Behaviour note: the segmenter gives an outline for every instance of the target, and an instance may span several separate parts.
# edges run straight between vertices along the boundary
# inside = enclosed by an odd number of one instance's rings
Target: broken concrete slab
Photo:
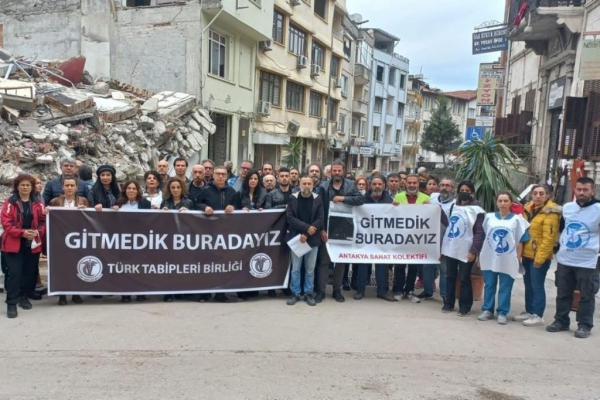
[[[216,125],[213,124],[203,117],[200,117],[198,122],[202,127],[205,131],[209,132],[211,135],[215,133],[216,131]]]
[[[0,184],[11,184],[14,178],[24,171],[18,166],[12,164],[6,163],[2,163],[0,166]]]
[[[158,99],[158,106],[157,115],[162,118],[168,117],[172,117],[176,118],[189,112],[196,107],[196,96],[184,93],[177,92],[165,91],[151,97]]]
[[[29,112],[35,110],[35,99],[31,98],[13,95],[4,93],[2,94],[3,98],[3,107],[7,107],[19,111],[27,111]]]
[[[35,99],[36,91],[35,84],[29,82],[25,82],[12,79],[8,79],[0,78],[0,94],[7,94],[20,97],[24,97],[30,99]]]
[[[94,98],[87,93],[81,90],[66,88],[64,91],[58,92],[47,93],[44,98],[45,102],[51,106],[67,114],[73,114],[78,113],[94,106]]]
[[[28,119],[18,119],[17,123],[21,132],[24,133],[38,133],[40,129],[39,125],[36,120]]]
[[[39,155],[36,159],[36,163],[39,164],[41,164],[48,165],[53,163],[54,161],[53,155],[45,154],[40,156]]]
[[[93,87],[92,92],[96,94],[104,95],[108,95],[110,91],[110,88],[108,84],[104,82],[97,82]]]
[[[135,116],[138,114],[138,106],[131,102],[122,100],[115,100],[111,98],[93,97],[100,115],[105,121],[110,123],[115,122],[122,121]]]
[[[142,106],[141,105],[141,110],[150,113],[156,112],[158,109],[158,99],[156,98],[151,98],[147,100],[146,100]]]
[[[155,125],[155,121],[151,118],[147,116],[141,116],[139,121],[140,123],[140,127],[145,130],[149,130],[153,129],[154,125]]]

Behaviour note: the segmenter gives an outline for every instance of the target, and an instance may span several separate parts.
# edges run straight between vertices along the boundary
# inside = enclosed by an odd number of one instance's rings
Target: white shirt
[[[120,209],[123,210],[138,210],[139,208],[138,202],[129,202],[128,200],[128,202],[122,205]]]
[[[151,195],[147,193],[146,193],[142,196],[147,199],[151,202],[151,205],[158,209],[160,206],[163,200],[161,191],[156,193],[157,194]]]

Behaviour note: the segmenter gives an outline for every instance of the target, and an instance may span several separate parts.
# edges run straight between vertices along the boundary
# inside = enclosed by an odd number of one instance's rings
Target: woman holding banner
[[[36,181],[31,175],[20,174],[13,181],[13,193],[3,204],[0,218],[3,230],[1,245],[2,269],[5,276],[5,283],[7,310],[8,319],[18,317],[17,304],[26,311],[33,308],[27,297],[34,292],[38,273],[38,265],[45,233],[45,217],[43,203],[35,189]]]
[[[91,207],[94,207],[98,211],[102,211],[103,208],[110,208],[114,206],[120,194],[120,190],[116,178],[116,171],[114,167],[110,165],[102,165],[96,170],[97,179],[89,193],[89,197],[88,199]]]
[[[140,186],[136,181],[130,180],[123,185],[123,190],[120,195],[120,196],[113,208],[113,209],[118,210],[136,211],[145,209],[149,211],[152,207],[151,202],[142,196],[142,190]],[[121,296],[121,302],[126,303],[131,302],[131,296]],[[137,295],[136,301],[146,301],[146,296],[142,295]]]
[[[247,174],[242,186],[242,190],[236,194],[235,205],[235,209],[247,211],[254,210],[261,210],[264,208],[266,199],[266,190],[260,185],[260,177],[257,170],[250,170]]]
[[[78,181],[76,177],[67,175],[62,177],[62,188],[63,194],[58,197],[51,200],[49,206],[54,207],[75,208],[84,209],[88,207],[89,203],[87,199],[77,195]],[[67,305],[67,297],[64,295],[60,295],[58,304],[62,306]],[[83,302],[81,296],[77,295],[73,295],[72,298],[73,303],[80,304]]]

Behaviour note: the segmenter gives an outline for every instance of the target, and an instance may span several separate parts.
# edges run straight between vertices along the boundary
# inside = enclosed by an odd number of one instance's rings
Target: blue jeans
[[[498,293],[498,306],[497,310],[498,315],[508,315],[510,308],[510,304],[511,296],[514,280],[509,274],[499,273],[487,270],[482,270],[485,285],[484,294],[484,302],[482,307],[482,311],[488,311],[493,313],[494,311],[496,292]],[[499,286],[497,291],[497,286],[499,280]]]
[[[309,294],[313,292],[314,282],[314,274],[319,247],[316,247],[311,249],[312,250],[301,257],[296,256],[292,251],[291,254],[292,262],[291,285],[291,289],[294,296],[299,296],[302,291],[301,288],[301,269],[304,260],[305,273],[304,280],[304,295]]]
[[[525,292],[525,308],[527,313],[543,317],[545,311],[546,305],[545,279],[552,260],[548,260],[538,268],[534,268],[532,259],[523,258],[522,263],[525,270],[524,278]]]
[[[389,272],[389,265],[385,264],[376,264],[375,269],[375,273],[377,288],[377,294],[385,294],[388,288]],[[364,293],[365,291],[369,264],[358,264],[357,283],[357,292]]]
[[[422,269],[423,277],[423,289],[426,294],[433,295],[434,290],[435,274],[435,268],[439,266],[440,276],[440,294],[442,298],[446,296],[446,270],[445,259],[439,264],[424,264]]]

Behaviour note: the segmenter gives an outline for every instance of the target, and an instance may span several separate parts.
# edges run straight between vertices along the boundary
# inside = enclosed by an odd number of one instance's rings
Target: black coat
[[[179,203],[175,204],[171,197],[170,199],[163,200],[160,206],[160,210],[166,207],[171,210],[178,210],[182,208],[183,207],[187,208],[188,210],[192,210],[194,206],[193,201],[188,198],[183,198]]]
[[[213,182],[199,193],[195,200],[195,209],[202,211],[205,211],[206,207],[209,207],[216,211],[223,211],[228,205],[235,206],[235,197],[236,193],[234,189],[228,186],[226,186],[220,189],[215,186]]]
[[[265,206],[266,209],[285,209],[287,205],[284,194],[280,189],[275,189],[268,193],[266,197]],[[291,194],[292,188],[289,188],[290,192],[290,196]]]
[[[324,225],[324,210],[322,197],[314,193],[313,194],[313,200],[311,216],[311,223],[307,224],[299,219],[298,200],[299,193],[294,193],[290,198],[287,208],[288,231],[286,237],[287,242],[299,234],[305,234],[307,237],[307,243],[313,248],[318,247],[321,243],[321,238],[320,231]],[[307,231],[311,225],[318,229],[314,235],[308,235]]]
[[[251,210],[256,210],[265,208],[266,192],[264,189],[261,189],[258,198],[254,197],[254,204],[250,201],[249,194],[242,191],[236,193],[235,200],[235,210],[242,210],[243,208],[247,208]]]

